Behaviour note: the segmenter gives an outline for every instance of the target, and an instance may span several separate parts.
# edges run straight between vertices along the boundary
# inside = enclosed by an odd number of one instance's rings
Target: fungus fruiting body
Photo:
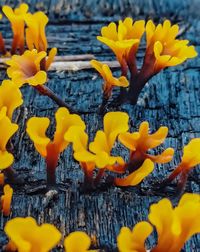
[[[108,25],[109,26],[104,26],[101,30],[101,36],[98,36],[97,39],[111,48],[119,62],[121,66],[122,71],[122,75],[125,76],[127,75],[127,62],[130,56],[129,57],[130,52],[134,57],[137,51],[141,38],[145,30],[145,24],[144,20],[141,20],[133,22],[132,18],[126,18],[124,21],[120,20],[118,24],[118,26],[113,22]],[[133,49],[134,50],[134,54],[132,53]]]
[[[153,231],[153,227],[147,222],[143,221],[138,223],[137,223],[132,230],[127,227],[122,227],[119,234],[117,238],[117,242],[118,248],[120,252],[146,252],[145,242],[148,237],[152,232]]]
[[[31,50],[35,49],[39,52],[43,51],[47,52],[48,43],[47,40],[45,31],[47,23],[48,23],[48,17],[42,12],[40,11],[33,14],[30,13],[26,15],[25,20],[25,21],[27,25],[26,32],[26,41],[28,49]],[[41,67],[42,69],[47,71],[53,61],[56,54],[57,54],[57,50],[56,48],[52,48],[49,53],[47,58],[44,58],[41,63]]]
[[[51,56],[50,54],[46,61],[46,55],[47,55],[45,51],[38,52],[35,48],[31,50],[27,50],[21,55],[13,55],[10,60],[7,60],[6,64],[8,65],[7,72],[8,75],[15,84],[19,87],[20,87],[25,84],[28,84],[33,87],[40,93],[45,96],[49,97],[53,100],[60,106],[68,107],[68,105],[50,89],[44,85],[47,81],[47,72],[48,68],[50,65],[50,58],[52,58],[52,54]],[[47,64],[46,68],[42,68],[42,63],[44,59]]]
[[[187,193],[183,195],[178,204],[174,209],[172,203],[166,198],[161,200],[157,203],[151,205],[150,208],[149,218],[149,222],[140,222],[134,227],[132,231],[128,227],[123,227],[120,232],[117,239],[118,243],[118,248],[120,252],[144,252],[148,250],[145,246],[145,242],[148,237],[153,231],[153,226],[155,227],[158,237],[156,245],[152,248],[147,251],[154,252],[161,252],[165,251],[172,252],[180,252],[184,245],[184,243],[194,235],[200,232],[200,222],[198,216],[200,209],[200,195],[196,194],[191,194]]]
[[[6,116],[7,109],[8,108],[4,107],[0,110],[0,170],[3,170],[11,166],[14,160],[14,158],[12,154],[7,150],[7,144],[10,139],[18,129],[18,125],[14,123],[12,123],[7,115]]]
[[[24,218],[17,217],[17,218],[12,219],[7,222],[4,229],[6,234],[7,234],[12,244],[12,246],[17,248],[17,251],[22,252],[37,252],[47,252],[54,248],[57,245],[61,238],[61,233],[59,232],[55,226],[46,223],[39,226],[36,222],[32,217],[28,217]]]
[[[151,134],[149,132],[149,123],[146,121],[140,124],[139,130],[140,131],[131,133],[129,132],[121,133],[119,136],[119,141],[126,147],[130,150],[130,169],[135,169],[143,163],[145,159],[149,159],[156,163],[166,163],[172,160],[174,154],[174,150],[172,148],[168,148],[158,155],[153,155],[148,153],[149,150],[154,148],[160,145],[164,142],[166,137],[168,133],[168,128],[166,127],[160,127],[155,133]]]
[[[71,233],[65,238],[64,243],[65,252],[85,252],[89,251],[94,252],[98,250],[91,250],[89,249],[91,245],[91,238],[84,232],[80,231],[76,231]]]
[[[121,156],[112,156],[111,151],[117,138],[119,134],[128,130],[128,114],[121,112],[108,112],[104,117],[104,129],[97,131],[96,135],[93,142],[88,145],[88,136],[83,129],[75,128],[64,137],[68,140],[73,143],[74,156],[76,160],[80,162],[81,166],[84,171],[85,175],[86,183],[90,182],[91,184],[99,182],[104,173],[105,170],[109,170],[111,171],[118,172],[118,167],[123,170],[125,163]],[[94,171],[95,167],[98,168],[98,173],[96,178],[94,178]]]
[[[54,138],[52,142],[46,135],[46,131],[50,123],[49,119],[45,117],[33,117],[28,120],[27,124],[27,128],[26,130],[30,137],[33,142],[36,149],[46,161],[47,171],[47,184],[55,184],[56,177],[55,176],[55,172],[57,165],[60,153],[61,153],[65,150],[69,143],[64,137],[68,130],[73,127],[78,126],[85,129],[85,125],[80,116],[74,114],[70,114],[66,108],[59,108],[55,114],[56,124],[56,130],[54,134]]]
[[[12,195],[13,197],[13,190],[9,185],[5,185],[3,189],[4,194],[1,197],[1,210],[4,216],[9,216],[11,209]]]
[[[179,185],[181,190],[184,186],[187,180],[187,178],[191,170],[196,166],[200,164],[200,138],[193,138],[183,149],[183,155],[180,163],[173,171],[168,177],[167,179],[163,181],[163,186],[168,184],[178,177],[179,179]]]
[[[84,129],[77,127],[75,127],[68,131],[65,136],[66,140],[73,143],[74,157],[80,163],[85,175],[85,184],[90,184],[95,187],[105,173],[105,170],[124,175],[122,177],[113,179],[114,184],[118,186],[134,186],[138,184],[154,170],[154,162],[163,163],[169,162],[172,158],[174,152],[172,148],[166,149],[162,154],[155,156],[148,154],[147,151],[151,148],[157,147],[159,145],[164,142],[168,130],[166,127],[160,128],[155,134],[148,134],[149,128],[147,121],[141,124],[139,132],[133,133],[127,132],[129,128],[128,122],[129,118],[127,113],[121,112],[108,112],[104,117],[104,126],[103,130],[98,130],[92,142],[88,143],[88,136]],[[130,155],[129,159],[126,163],[121,155],[113,155],[112,152],[118,138],[126,147],[130,149]],[[94,174],[95,168],[98,172],[95,178]],[[127,171],[130,173],[127,175]]]
[[[20,90],[15,84],[15,83],[10,80],[4,80],[0,86],[0,111],[4,106],[6,109],[6,115],[10,118],[8,119],[12,120],[14,111],[20,106],[21,106],[23,102],[22,95]]]
[[[187,59],[196,57],[197,53],[194,46],[189,46],[189,40],[178,40],[177,37],[179,30],[178,25],[171,25],[171,21],[166,20],[161,24],[155,26],[154,22],[150,19],[145,26],[145,21],[141,20],[133,22],[132,18],[127,17],[124,21],[120,20],[117,26],[113,21],[108,26],[104,26],[101,30],[101,36],[98,36],[97,39],[111,48],[120,64],[122,75],[126,77],[128,76],[128,69],[130,73],[130,79],[129,77],[130,86],[127,92],[123,90],[117,100],[121,99],[121,102],[128,101],[132,104],[136,104],[139,94],[149,79],[166,67],[173,66],[180,64],[187,60]],[[145,32],[146,34],[146,49],[143,62],[141,69],[138,69],[136,58],[136,54],[142,37]]]
[[[118,78],[114,77],[108,65],[95,60],[91,60],[90,62],[93,68],[95,68],[98,73],[102,76],[104,82],[103,85],[103,99],[101,109],[102,111],[104,108],[104,107],[108,100],[111,95],[113,87],[116,86],[123,88],[129,86],[129,83],[126,77],[125,76],[121,76]]]
[[[7,73],[8,75],[14,83],[20,87],[24,84],[28,84],[33,86],[42,85],[47,81],[47,76],[45,71],[41,70],[40,62],[46,57],[46,52],[42,51],[43,52],[38,52],[36,51],[38,50],[34,49],[30,51],[26,50],[23,55],[15,55],[11,57],[11,59],[6,62],[9,67],[7,69]]]
[[[22,53],[24,52],[24,46],[25,38],[24,40],[25,24],[24,19],[28,11],[28,5],[24,3],[17,8],[13,10],[10,6],[3,6],[2,10],[3,10],[4,13],[9,20],[10,21],[13,33],[13,40],[12,45],[11,54],[15,54],[17,51],[18,48],[21,54]]]

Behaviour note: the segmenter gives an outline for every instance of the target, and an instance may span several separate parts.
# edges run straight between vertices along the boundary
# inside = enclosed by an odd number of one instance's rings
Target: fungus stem
[[[126,89],[124,87],[120,87],[120,94],[116,101],[114,101],[114,103],[118,103],[119,105],[123,103],[125,101],[127,93]],[[127,77],[127,75],[128,67],[126,62],[123,58],[123,60],[121,64],[121,76]]]
[[[102,103],[99,109],[99,112],[102,116],[104,114],[105,110],[105,108],[109,99],[104,93],[103,96]]]
[[[94,181],[94,184],[97,185],[100,181],[104,174],[105,170],[104,167],[103,169],[99,169],[98,173]]]
[[[41,94],[45,96],[47,96],[52,99],[55,103],[61,107],[65,107],[71,112],[69,113],[73,113],[73,110],[70,108],[69,107],[65,102],[50,89],[47,87],[43,85],[39,85],[35,86],[35,89]]]
[[[49,145],[47,148],[46,164],[47,180],[47,185],[55,185],[56,183],[56,177],[55,173],[58,162],[59,156],[59,152],[56,151],[54,145]]]
[[[147,52],[141,69],[139,73],[137,73],[137,68],[136,70],[133,63],[133,66],[128,66],[131,67],[130,72],[131,70],[130,87],[128,93],[128,99],[132,105],[135,105],[136,104],[140,93],[149,79],[153,77],[156,73],[154,71],[154,65],[155,59],[154,55]]]
[[[0,51],[4,56],[6,53],[5,45],[1,32],[0,34]]]
[[[185,188],[188,176],[188,172],[182,172],[180,176],[180,180],[178,181],[177,194],[180,195],[182,194]]]
[[[94,182],[93,177],[94,169],[89,169],[87,168],[87,164],[83,162],[81,162],[81,166],[83,170],[84,174],[84,188],[86,189],[90,189],[94,187]]]
[[[93,171],[91,172],[92,171],[88,172],[89,171],[85,172],[84,170],[84,176],[85,174],[84,179],[84,186],[87,188],[93,188],[94,186],[93,175]]]
[[[166,185],[172,182],[182,171],[182,166],[178,166],[178,167],[174,169],[172,173],[163,181],[164,185]]]

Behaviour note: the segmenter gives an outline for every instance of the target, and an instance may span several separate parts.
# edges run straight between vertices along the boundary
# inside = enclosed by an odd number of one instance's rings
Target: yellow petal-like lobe
[[[149,149],[152,148],[154,148],[162,144],[165,140],[168,134],[168,128],[166,127],[160,127],[155,133],[151,134],[148,135],[148,139],[146,145]]]
[[[127,58],[130,50],[134,45],[135,47],[135,52],[133,53],[136,53],[142,36],[145,30],[145,24],[144,20],[141,20],[133,22],[132,18],[129,17],[124,20],[120,20],[118,24],[118,27],[115,23],[111,22],[108,26],[104,26],[101,30],[101,36],[98,36],[97,39],[108,46],[113,51],[121,65],[123,65],[123,60]]]
[[[68,252],[84,252],[89,251],[89,250],[91,244],[91,240],[89,236],[85,233],[80,231],[70,233],[65,239],[64,242],[65,251]]]
[[[34,76],[29,78],[26,80],[28,84],[33,85],[31,86],[44,85],[42,84],[46,83],[47,79],[47,75],[45,71],[38,71]]]
[[[4,227],[5,232],[13,243],[14,243],[17,248],[19,252],[47,252],[54,248],[57,245],[61,238],[61,234],[57,229],[57,228],[50,224],[43,224],[40,226],[38,226],[35,220],[31,217],[28,217],[24,218],[16,218],[12,219],[6,223],[5,228]]]
[[[82,151],[87,149],[88,141],[88,136],[86,132],[84,131],[83,127],[75,126],[74,126],[70,128],[69,129],[65,134],[64,137],[65,141],[73,144],[73,148],[74,152]]]
[[[188,169],[192,168],[197,165],[200,164],[200,138],[194,138],[184,147],[183,152],[182,160],[181,162],[182,166]]]
[[[135,171],[131,173],[131,174],[124,178],[116,178],[115,180],[115,184],[118,186],[134,186],[138,184],[153,171],[154,167],[154,163],[149,159],[146,159],[140,168],[139,168]]]
[[[128,130],[128,120],[129,118],[127,114],[122,112],[108,112],[104,117],[104,131],[101,130],[97,131],[94,141],[90,143],[89,148],[89,150],[93,153],[95,153],[95,162],[97,167],[100,168],[106,168],[110,170],[114,171],[114,167],[111,167],[114,165],[118,165],[116,164],[123,165],[124,163],[124,159],[119,156],[112,156],[110,152],[111,152],[113,146],[116,139],[119,134],[120,133]]]
[[[200,210],[200,195],[194,194],[184,194],[181,199],[177,207],[173,208],[172,203],[167,199],[162,199],[156,204],[151,205],[150,210],[149,219],[151,223],[155,226],[158,236],[158,241],[156,246],[151,250],[154,252],[160,252],[164,251],[173,252],[179,251],[183,248],[184,244],[189,238],[195,234],[200,233],[200,221],[198,217]]]
[[[1,206],[2,212],[4,216],[8,216],[10,215],[11,205],[13,193],[13,189],[8,185],[5,185],[3,189],[4,193],[1,197]]]
[[[0,170],[6,169],[7,168],[11,166],[14,161],[14,158],[12,154],[6,151],[1,151],[0,149]]]
[[[84,122],[79,115],[69,113],[68,109],[63,107],[58,109],[55,115],[56,119],[56,130],[54,136],[53,144],[57,146],[58,152],[62,152],[67,146],[69,143],[69,142],[65,140],[65,135],[70,128],[75,126],[77,127],[81,127],[84,131],[86,126]]]
[[[108,144],[107,137],[104,131],[98,130],[100,131],[97,131],[96,135],[93,142],[90,143],[89,147],[90,151],[96,154],[100,152],[107,152],[105,153],[109,154],[111,149],[110,148]]]
[[[82,150],[80,151],[74,152],[74,158],[78,161],[84,163],[95,163],[96,159],[96,155],[95,155],[92,153],[86,150]]]
[[[152,232],[153,230],[152,226],[147,222],[142,221],[144,222],[139,222],[139,223],[135,225],[132,231],[128,228],[126,227],[122,227],[119,234],[117,238],[117,242],[118,248],[120,252],[146,252],[145,243],[145,241]]]
[[[102,68],[103,64],[99,61],[95,60],[91,60],[90,63],[93,68],[101,75],[104,80],[106,79],[106,77],[105,73]]]
[[[28,120],[27,125],[26,131],[33,142],[36,149],[41,155],[41,156],[46,157],[47,155],[47,145],[49,144],[50,140],[46,135],[46,131],[50,123],[50,119],[46,118],[33,117]]]
[[[12,120],[13,113],[15,109],[19,107],[23,102],[21,91],[19,89],[11,80],[4,80],[1,85],[0,88],[0,109],[5,106],[7,109],[7,116]]]
[[[116,160],[116,158],[109,155],[108,153],[104,152],[98,152],[95,157],[95,163],[98,169],[99,168],[105,168],[106,166],[110,166],[115,164]]]
[[[189,58],[193,58],[197,56],[197,52],[193,46],[188,45],[189,41],[185,40],[180,40],[176,39],[177,35],[178,35],[179,29],[178,25],[172,25],[169,20],[165,20],[163,24],[155,25],[152,20],[147,22],[146,27],[147,52],[148,55],[154,54],[155,58],[154,67],[154,73],[157,73],[166,67],[170,66],[174,66],[182,63]]]
[[[121,165],[124,164],[124,160],[120,157],[114,157],[110,155],[110,149],[108,148],[107,139],[105,133],[102,131],[98,131],[93,142],[90,143],[89,148],[90,151],[88,151],[88,136],[85,132],[83,127],[78,126],[74,126],[69,129],[69,130],[65,135],[65,140],[73,143],[74,157],[75,159],[81,163],[89,164],[89,167],[91,163],[94,170],[94,164],[96,164],[96,167],[101,168],[107,168],[110,170],[114,171],[114,167],[110,167],[113,165],[117,163]]]
[[[104,117],[104,131],[106,135],[108,141],[108,145],[110,149],[111,150],[116,140],[117,136],[121,133],[126,132],[129,128],[128,122],[129,118],[128,114],[123,112],[108,112]]]
[[[55,57],[57,53],[57,48],[52,48],[49,52],[48,56],[46,60],[45,66],[46,72],[48,70],[51,64],[54,60]]]
[[[25,21],[27,25],[26,33],[27,41],[27,45],[29,49],[29,50],[36,49],[40,52],[41,51],[45,51],[46,53],[47,47],[47,41],[45,31],[46,26],[48,22],[48,17],[42,12],[40,11],[33,14],[27,14],[25,18]]]
[[[20,52],[22,53],[24,50],[24,30],[25,24],[24,20],[27,14],[28,10],[28,5],[24,3],[22,3],[19,7],[13,10],[10,6],[4,5],[6,6],[3,6],[2,10],[6,16],[9,20],[10,21],[13,33],[13,37],[12,48],[11,53],[14,54],[19,47]]]
[[[158,163],[166,163],[171,161],[174,155],[174,149],[172,148],[167,148],[167,149],[163,151],[160,155],[151,155],[147,154],[147,157],[151,159],[153,162]]]
[[[129,149],[131,150],[131,158],[135,161],[141,161],[146,159],[147,158],[151,159],[154,162],[160,163],[164,163],[169,162],[173,157],[174,151],[171,147],[165,150],[159,155],[151,155],[147,153],[149,149],[155,148],[163,143],[168,133],[168,128],[166,127],[160,127],[155,133],[151,134],[149,134],[149,126],[148,122],[145,121],[140,124],[139,130],[138,132],[128,133],[130,132],[121,133],[119,136],[119,141],[125,146]]]
[[[181,198],[178,204],[179,207],[181,207],[185,205],[186,204],[188,203],[186,202],[200,203],[200,196],[199,194],[185,193]]]
[[[96,69],[99,74],[100,74],[104,81],[104,93],[109,97],[112,90],[113,86],[126,87],[130,84],[129,83],[126,77],[122,76],[118,78],[113,77],[112,72],[109,67],[109,66],[100,62],[95,60],[91,60],[90,62],[93,67],[94,68]]]
[[[117,59],[122,66],[123,64],[123,60],[128,57],[129,52],[131,48],[135,45],[137,49],[139,42],[139,40],[138,39],[134,39],[118,41],[113,41],[104,37],[98,36],[97,35],[97,39],[101,42],[107,45],[114,53]]]
[[[130,132],[127,132],[119,134],[119,137],[118,138],[121,143],[125,146],[132,151],[135,151],[138,145],[137,142],[140,137],[140,136],[139,132],[129,133]]]
[[[50,169],[55,169],[58,161],[59,154],[64,151],[67,146],[74,138],[67,134],[69,130],[71,134],[76,131],[73,131],[73,126],[75,129],[80,128],[83,130],[85,129],[85,124],[82,120],[81,117],[75,114],[70,114],[67,108],[62,107],[57,110],[55,115],[56,123],[56,130],[54,134],[54,138],[52,142],[46,135],[46,131],[50,123],[50,119],[43,117],[45,118],[34,117],[30,118],[27,123],[27,127],[26,131],[33,142],[36,149],[46,160],[47,166],[52,168]],[[69,137],[69,141],[67,140]]]
[[[41,70],[41,62],[46,56],[46,52],[43,51],[38,53],[37,50],[33,49],[32,51],[26,50],[23,55],[15,55],[9,60],[5,63],[9,66],[7,69],[7,73],[14,83],[20,87],[24,84],[27,83],[31,85],[35,86],[40,84],[41,85],[45,83],[47,79],[46,73],[45,72]]]
[[[0,116],[0,147],[1,155],[3,155],[5,157],[4,155],[9,156],[5,153],[2,152],[6,151],[6,146],[9,140],[18,129],[18,125],[11,122],[9,118],[4,114],[4,116]]]

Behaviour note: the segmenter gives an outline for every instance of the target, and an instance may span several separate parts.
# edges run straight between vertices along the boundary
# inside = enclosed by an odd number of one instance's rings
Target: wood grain
[[[53,119],[57,106],[46,97],[39,96],[35,90],[27,86],[23,88],[24,104],[16,113],[16,119],[19,124],[20,129],[14,139],[16,161],[14,165],[15,169],[26,178],[24,186],[14,186],[14,196],[11,215],[7,218],[1,216],[0,223],[0,246],[6,243],[6,237],[3,231],[4,225],[8,219],[18,216],[34,216],[40,223],[47,222],[55,224],[64,235],[76,230],[82,230],[97,237],[97,247],[105,251],[115,251],[117,234],[122,226],[127,226],[131,227],[140,220],[146,220],[150,204],[157,201],[167,194],[157,195],[151,191],[151,183],[162,178],[180,161],[183,146],[193,137],[200,137],[200,59],[198,57],[179,66],[168,69],[151,79],[141,95],[137,105],[133,107],[125,105],[118,109],[129,112],[131,129],[136,130],[141,122],[145,120],[149,121],[152,131],[156,130],[162,125],[169,126],[169,136],[164,146],[159,148],[157,152],[161,151],[164,147],[173,146],[176,151],[174,160],[169,164],[157,166],[153,173],[145,180],[141,187],[122,189],[112,187],[86,194],[81,191],[80,184],[83,180],[83,175],[78,164],[73,160],[71,148],[67,149],[61,156],[57,172],[57,180],[60,190],[57,196],[48,202],[44,193],[30,193],[30,188],[43,184],[45,180],[45,170],[44,161],[34,149],[33,145],[25,133],[26,121],[32,116],[48,116],[53,121],[48,133],[52,136],[54,129]],[[58,46],[59,55],[91,54],[100,60],[111,61],[115,60],[111,52],[96,39],[102,26],[109,20],[116,20],[121,17],[128,16],[147,18],[151,15],[156,21],[169,17],[176,21],[181,21],[182,27],[189,23],[190,27],[182,36],[190,40],[200,52],[200,19],[195,11],[195,5],[199,1],[179,0],[170,1],[142,0],[124,0],[78,1],[32,0],[31,9],[45,10],[51,19],[48,28],[49,47]],[[47,85],[78,111],[87,124],[87,128],[91,139],[97,130],[102,128],[102,118],[98,114],[98,108],[101,103],[101,97],[102,81],[94,71],[89,69],[76,72],[70,71],[52,71],[48,73],[49,80]],[[187,192],[200,192],[200,169],[196,168],[191,174],[186,188]],[[196,236],[185,245],[185,252],[200,252],[200,238]],[[1,29],[3,33],[9,40],[12,36],[5,21]],[[144,52],[144,43],[138,53],[138,61],[140,65]],[[175,205],[178,199],[172,190],[170,198]],[[1,1],[1,5],[16,3],[21,1]],[[2,80],[6,78],[5,69],[1,69],[0,76]],[[155,236],[148,240],[149,246],[155,243]],[[117,151],[126,156],[126,150],[121,147]],[[117,68],[113,74],[119,75]],[[115,89],[114,96],[119,92]],[[61,251],[61,248],[53,251]]]

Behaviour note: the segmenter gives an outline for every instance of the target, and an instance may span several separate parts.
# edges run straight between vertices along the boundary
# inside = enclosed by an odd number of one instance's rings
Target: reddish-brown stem
[[[4,40],[1,33],[0,34],[0,51],[4,56],[6,53],[6,52]]]
[[[143,155],[144,154],[138,151],[134,151],[136,152],[131,152],[130,155],[130,159],[127,166],[128,171],[131,173],[138,169],[143,163],[145,159],[145,156]]]
[[[99,112],[102,116],[103,115],[105,111],[105,108],[109,99],[109,97],[106,93],[105,95],[105,91],[103,94],[102,103],[100,107]]]
[[[136,54],[137,50],[136,45],[133,45],[129,52],[127,60],[127,64],[132,76],[137,76],[138,72],[136,61]]]
[[[154,72],[154,67],[155,59],[154,54],[149,54],[147,50],[141,71],[137,74],[136,73],[134,68],[133,67],[133,72],[131,72],[130,87],[128,93],[128,99],[132,105],[135,105],[137,102],[139,95],[147,82],[155,73]]]
[[[45,96],[47,96],[53,100],[57,105],[61,107],[65,107],[72,113],[74,113],[74,111],[59,97],[50,89],[47,87],[43,85],[38,85],[33,87],[41,94]]]
[[[171,183],[176,177],[180,175],[180,174],[183,170],[181,165],[179,166],[173,170],[173,172],[168,176],[169,177],[165,179],[164,183],[167,184]]]
[[[121,70],[121,76],[127,77],[128,67],[125,59],[123,58],[121,62],[119,61],[120,62]],[[127,92],[125,88],[124,87],[120,87],[120,96],[118,98],[118,103],[123,103],[127,94]]]
[[[16,35],[14,35],[13,38],[11,50],[11,55],[14,55],[16,53],[17,47],[18,36]]]
[[[165,179],[163,180],[159,187],[159,188],[163,188],[165,187],[173,181],[176,177],[181,176],[182,176],[184,170],[182,166],[183,165],[179,165],[179,166],[175,168],[171,174]],[[186,171],[185,174],[187,173]]]
[[[139,96],[141,92],[145,85],[148,81],[153,75],[153,74],[150,70],[149,72],[147,68],[146,72],[145,69],[142,69],[138,75],[133,75],[133,77],[131,73],[130,86],[128,93],[128,99],[132,105],[135,105],[137,102]]]
[[[128,66],[125,59],[124,58],[120,61],[118,62],[120,62],[121,70],[121,76],[127,77]]]
[[[82,168],[84,172],[84,184],[85,188],[92,188],[94,187],[94,183],[93,174],[94,170],[93,169],[89,170],[91,169],[87,169],[86,165],[83,163],[82,164]]]
[[[95,179],[94,178],[94,182],[95,186],[99,183],[104,174],[105,170],[106,169],[100,169],[99,168],[98,173]]]
[[[183,190],[184,191],[188,177],[188,171],[186,172],[182,172],[180,176],[180,180],[178,181],[178,185],[177,190],[178,188],[177,192],[178,194],[182,194]]]
[[[40,66],[41,70],[46,71],[49,69],[46,69],[46,58],[43,58],[41,61]]]
[[[13,38],[12,46],[11,50],[11,54],[14,55],[16,53],[17,49],[19,49],[20,55],[24,53],[24,39],[21,39],[19,35],[20,34],[15,34]]]
[[[85,162],[80,162],[80,164],[84,173],[84,189],[86,190],[90,189],[94,187],[94,177],[93,179],[94,172],[94,168],[92,164],[89,164]]]
[[[47,146],[47,150],[46,163],[47,180],[47,185],[55,185],[56,183],[56,177],[55,173],[58,162],[59,156],[59,152],[56,150],[55,146],[50,144],[50,145]]]

